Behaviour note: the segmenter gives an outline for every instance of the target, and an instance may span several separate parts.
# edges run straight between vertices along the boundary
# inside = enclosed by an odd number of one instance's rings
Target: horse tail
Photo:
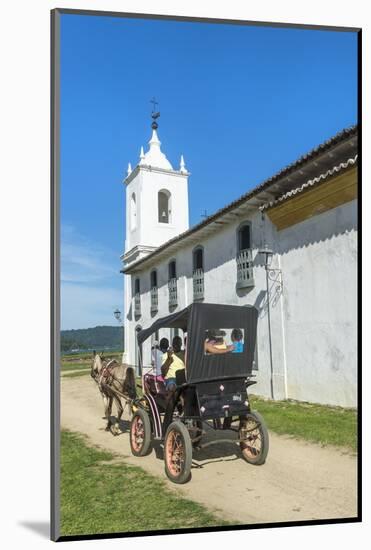
[[[126,369],[126,374],[124,384],[124,392],[128,394],[131,399],[134,399],[137,395],[136,389],[136,385],[135,372],[133,367],[128,366]]]

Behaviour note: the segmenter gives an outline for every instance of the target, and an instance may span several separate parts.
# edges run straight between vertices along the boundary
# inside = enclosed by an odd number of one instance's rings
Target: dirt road
[[[74,378],[61,378],[61,427],[84,433],[95,444],[122,455],[128,463],[137,465],[165,480],[170,489],[203,504],[223,518],[246,524],[287,521],[355,517],[356,511],[357,467],[355,458],[345,452],[302,442],[270,433],[270,448],[266,464],[262,466],[253,466],[244,462],[235,443],[218,444],[194,453],[194,464],[191,481],[185,485],[177,486],[168,481],[165,475],[161,446],[157,445],[148,457],[138,458],[131,455],[128,433],[128,417],[125,413],[122,428],[126,432],[116,437],[104,430],[103,409],[102,400],[95,384],[88,375]]]

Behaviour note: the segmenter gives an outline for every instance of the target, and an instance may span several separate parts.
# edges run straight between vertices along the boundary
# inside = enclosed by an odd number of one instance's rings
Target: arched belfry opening
[[[163,189],[158,192],[158,223],[171,223],[171,193],[168,191]]]

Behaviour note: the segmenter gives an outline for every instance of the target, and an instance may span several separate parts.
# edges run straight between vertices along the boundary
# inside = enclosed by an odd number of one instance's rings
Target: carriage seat
[[[145,380],[148,385],[150,391],[153,395],[160,394],[167,394],[167,392],[165,384],[164,379],[162,376],[158,376],[151,374],[146,374],[144,378],[145,378]]]

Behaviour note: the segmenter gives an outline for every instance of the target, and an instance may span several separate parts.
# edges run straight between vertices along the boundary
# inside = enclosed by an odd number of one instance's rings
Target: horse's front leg
[[[115,395],[114,397],[116,408],[117,406],[117,412],[116,421],[114,426],[112,430],[113,435],[118,435],[122,433],[120,429],[120,423],[121,417],[123,413],[123,409],[122,405],[121,400],[118,396]]]
[[[107,424],[105,430],[110,432],[112,423],[111,421],[112,405],[113,401],[113,397],[111,396],[105,396],[106,398],[106,403],[105,416],[107,419]]]
[[[104,411],[104,418],[108,418],[107,417],[108,404],[109,400],[106,394],[100,388],[102,399],[103,399]]]

